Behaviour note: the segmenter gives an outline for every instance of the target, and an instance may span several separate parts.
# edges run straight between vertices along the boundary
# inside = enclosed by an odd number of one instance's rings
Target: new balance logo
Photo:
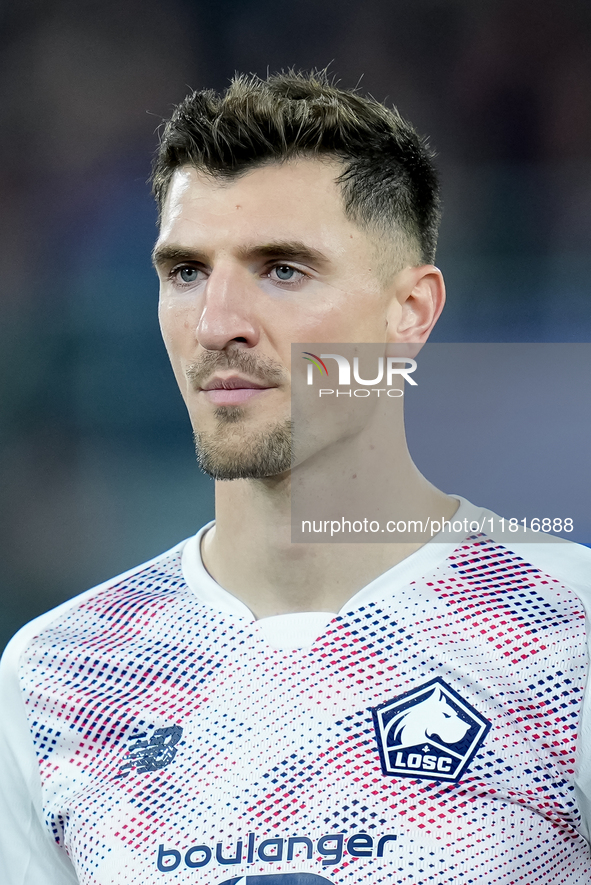
[[[453,781],[459,780],[485,738],[491,726],[489,722],[439,677],[424,685],[380,705],[372,711],[382,766],[384,774],[406,777]]]
[[[121,766],[117,777],[126,777],[133,768],[138,774],[150,771],[155,771],[163,768],[170,764],[176,756],[178,744],[184,730],[179,726],[173,725],[154,730],[150,736],[147,732],[132,735],[128,740],[126,759]]]

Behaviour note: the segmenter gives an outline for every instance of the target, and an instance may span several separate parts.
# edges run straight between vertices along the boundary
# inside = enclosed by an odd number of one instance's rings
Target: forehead
[[[267,240],[284,240],[296,235],[301,241],[302,236],[338,248],[344,237],[352,240],[361,237],[361,231],[345,217],[340,187],[335,181],[343,169],[339,162],[305,158],[262,166],[230,181],[219,180],[187,165],[176,170],[172,177],[163,208],[159,242],[189,242],[198,237],[247,240],[261,237]]]

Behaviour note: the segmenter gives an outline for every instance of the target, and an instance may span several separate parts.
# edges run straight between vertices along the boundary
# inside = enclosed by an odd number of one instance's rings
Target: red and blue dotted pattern
[[[220,883],[234,876],[298,870],[318,873],[335,883],[411,883],[505,885],[518,882],[575,885],[591,878],[588,846],[578,834],[579,816],[572,785],[577,726],[585,674],[584,618],[577,597],[505,549],[480,538],[460,548],[430,576],[396,592],[395,598],[336,618],[311,649],[283,651],[269,648],[254,623],[201,606],[184,582],[176,553],[72,606],[29,645],[21,674],[43,781],[46,819],[56,841],[69,852],[81,883]],[[370,708],[428,681],[439,675],[494,726],[461,781],[455,784],[382,775]],[[181,865],[174,873],[158,872],[154,859],[158,843],[183,853],[193,845],[206,844],[226,858],[235,857],[237,841],[255,832],[257,840],[356,832],[397,835],[380,859],[344,856],[337,864],[323,866],[320,856],[291,863],[211,864],[199,870]],[[173,761],[159,771],[131,772],[118,778],[132,737],[174,725],[184,730]]]

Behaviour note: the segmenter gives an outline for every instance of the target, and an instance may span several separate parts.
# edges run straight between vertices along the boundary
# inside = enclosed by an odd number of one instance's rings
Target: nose
[[[199,344],[206,350],[222,350],[232,343],[238,343],[252,348],[259,342],[260,330],[256,315],[256,289],[245,270],[219,266],[210,273],[205,288],[205,297],[202,310],[196,327],[196,337]]]

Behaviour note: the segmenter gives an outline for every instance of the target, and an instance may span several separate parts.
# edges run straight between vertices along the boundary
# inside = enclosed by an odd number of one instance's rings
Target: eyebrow
[[[319,250],[299,241],[275,241],[258,245],[242,246],[237,249],[237,254],[240,260],[247,260],[255,258],[284,258],[290,260],[295,260],[317,265],[324,265],[330,262],[328,257]],[[152,254],[152,261],[155,267],[168,263],[178,261],[192,261],[207,264],[205,255],[201,250],[175,245],[156,245]]]
[[[161,266],[166,263],[178,261],[198,261],[202,262],[204,257],[202,253],[186,247],[167,245],[156,245],[153,250],[152,255],[152,262],[155,267]]]

